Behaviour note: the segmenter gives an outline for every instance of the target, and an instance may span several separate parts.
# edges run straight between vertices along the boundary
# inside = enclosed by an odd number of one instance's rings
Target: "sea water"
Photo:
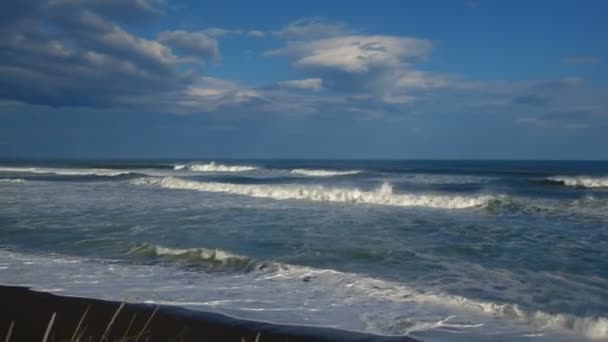
[[[283,160],[13,161],[0,162],[0,284],[25,285],[59,294],[174,305],[279,323],[328,326],[387,335],[408,335],[424,341],[608,341],[608,162],[478,161]]]

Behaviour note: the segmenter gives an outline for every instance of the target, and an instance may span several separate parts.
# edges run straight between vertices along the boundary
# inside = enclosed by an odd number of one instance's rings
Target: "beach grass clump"
[[[158,304],[140,329],[136,330],[132,328],[137,316],[137,311],[133,314],[124,332],[120,334],[121,338],[111,338],[113,329],[119,315],[127,303],[123,300],[120,304],[105,327],[101,336],[98,340],[87,334],[87,330],[86,319],[91,309],[91,304],[86,307],[69,339],[62,338],[56,339],[53,335],[53,328],[57,317],[57,313],[53,312],[44,332],[41,342],[128,342],[149,341],[151,330],[150,327],[152,322],[160,307]],[[8,328],[4,342],[20,342],[12,340],[17,322],[12,320]],[[171,340],[177,342],[183,341],[183,331]],[[251,342],[260,342],[261,333],[258,333]],[[249,342],[244,336],[240,342]]]
[[[125,331],[120,339],[110,339],[110,334],[118,316],[126,304],[124,300],[119,306],[106,326],[99,342],[125,342],[148,341],[150,331],[149,326],[160,307],[160,305],[155,308],[141,329],[137,332],[130,335],[131,329],[136,317],[137,313],[134,313]],[[56,312],[53,313],[49,321],[43,336],[40,342],[89,342],[96,341],[91,337],[86,337],[86,328],[85,321],[91,307],[89,304],[83,313],[74,331],[69,339],[56,339],[52,337],[53,326],[56,319]],[[12,340],[13,332],[17,323],[13,320],[9,326],[4,342],[17,342]],[[179,337],[176,341],[180,341]]]

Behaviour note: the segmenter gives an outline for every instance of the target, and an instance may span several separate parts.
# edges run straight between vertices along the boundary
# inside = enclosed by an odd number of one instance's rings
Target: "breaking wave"
[[[608,339],[608,318],[600,316],[588,316],[584,317],[563,313],[550,313],[538,310],[527,310],[516,304],[478,300],[440,292],[424,291],[399,283],[328,269],[318,269],[310,267],[289,265],[282,265],[278,269],[271,269],[264,278],[285,281],[305,281],[314,286],[320,286],[338,291],[347,291],[347,295],[356,297],[365,296],[407,304],[424,304],[454,308],[460,310],[523,322],[539,328],[562,329],[589,339]],[[394,332],[397,333],[408,333],[406,331]]]
[[[258,169],[258,167],[251,166],[233,165],[226,165],[220,164],[212,162],[205,164],[182,164],[174,165],[173,170],[186,170],[200,172],[241,172],[252,171]]]
[[[336,176],[351,175],[360,173],[361,171],[357,170],[337,171],[330,170],[314,169],[294,169],[289,172],[292,174],[302,175],[316,177],[327,177]]]
[[[3,178],[4,179],[0,179],[0,183],[25,183],[25,180],[23,179],[19,179]]]
[[[608,188],[608,177],[589,177],[581,176],[577,177],[563,176],[556,176],[547,178],[548,181],[562,184],[568,186],[588,188]]]
[[[234,254],[218,249],[196,248],[171,248],[147,243],[143,243],[131,247],[127,252],[127,254],[149,257],[156,257],[168,259],[189,263],[195,263],[228,270],[230,269],[237,270],[249,270],[256,266],[256,262],[246,257]]]
[[[375,191],[365,191],[357,189],[331,188],[320,186],[292,185],[253,185],[191,181],[173,177],[138,179],[135,184],[144,184],[157,185],[165,188],[191,190],[207,192],[226,193],[242,195],[259,198],[267,198],[279,200],[287,200],[294,199],[329,202],[336,202],[407,207],[413,206],[435,208],[458,209],[486,206],[497,197],[486,195],[469,197],[461,196],[398,194],[393,193],[391,184],[385,183]]]
[[[126,170],[97,169],[95,168],[80,169],[58,168],[49,168],[27,167],[0,167],[0,172],[26,173],[39,174],[50,174],[72,176],[110,176],[108,177],[127,175],[132,173]]]

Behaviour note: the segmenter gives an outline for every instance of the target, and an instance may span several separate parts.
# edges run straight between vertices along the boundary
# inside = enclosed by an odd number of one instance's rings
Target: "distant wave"
[[[290,265],[282,265],[277,268],[268,268],[270,274],[266,276],[267,279],[282,280],[301,280],[305,279],[313,286],[320,286],[338,291],[350,291],[352,296],[367,296],[400,303],[425,303],[433,305],[439,305],[477,313],[510,319],[543,328],[564,329],[584,338],[595,339],[608,339],[608,317],[584,317],[563,313],[549,313],[537,310],[527,310],[516,304],[494,302],[474,299],[461,296],[427,290],[423,291],[400,283],[349,273],[342,272],[329,269],[319,269],[310,267]],[[445,319],[441,325],[449,325],[449,319]],[[394,331],[402,333],[410,333],[409,328],[405,331]],[[403,329],[401,326],[395,329]]]
[[[121,163],[117,162],[115,163],[104,163],[89,165],[90,168],[101,169],[115,169],[122,170],[126,169],[133,170],[170,170],[174,169],[174,165],[172,164],[151,163],[137,162],[127,162]]]
[[[23,179],[16,179],[2,178],[4,179],[0,179],[0,183],[23,183],[26,181]]]
[[[484,206],[490,203],[495,197],[486,195],[473,197],[457,196],[398,194],[393,193],[391,184],[385,183],[375,191],[365,191],[357,189],[329,188],[318,186],[290,185],[251,185],[209,182],[203,182],[191,181],[173,177],[165,177],[163,178],[143,179],[137,180],[137,183],[158,185],[165,188],[236,194],[260,198],[267,198],[279,200],[299,199],[304,200],[332,202],[355,203],[405,207],[416,206],[434,208],[459,209]]]
[[[174,166],[174,170],[186,170],[200,172],[241,172],[250,171],[258,169],[258,167],[251,166],[231,165],[226,165],[220,164],[213,162],[205,164],[179,164]]]
[[[589,188],[608,188],[608,177],[600,177],[572,176],[556,176],[547,178],[548,181],[553,182],[560,183],[567,186]]]
[[[182,262],[207,264],[205,265],[228,270],[248,270],[254,267],[256,264],[252,259],[234,254],[218,249],[196,248],[171,248],[152,244],[145,243],[136,245],[129,249],[128,254],[133,254],[143,256],[161,257],[176,260]]]
[[[107,176],[111,177],[131,174],[131,171],[121,170],[100,169],[90,168],[82,169],[72,168],[74,169],[66,168],[49,168],[27,167],[0,167],[0,172],[26,173],[41,174],[51,174],[71,176]]]
[[[326,177],[337,176],[357,174],[362,172],[358,170],[336,171],[332,170],[314,169],[294,169],[289,172],[292,174],[302,175],[316,177]]]

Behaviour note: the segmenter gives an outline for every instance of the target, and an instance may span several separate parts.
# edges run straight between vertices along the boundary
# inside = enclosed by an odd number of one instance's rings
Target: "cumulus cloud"
[[[293,42],[282,48],[268,52],[269,55],[287,56],[293,59],[293,64],[296,68],[311,69],[334,69],[349,73],[361,73],[380,68],[396,67],[410,60],[420,59],[426,57],[430,51],[431,45],[430,41],[411,38],[375,35],[371,36],[357,35],[350,35],[302,42]]]
[[[142,112],[195,113],[243,115],[270,113],[281,115],[300,115],[318,113],[374,118],[430,113],[437,115],[457,112],[513,115],[523,122],[573,122],[606,115],[606,96],[578,78],[567,78],[548,81],[497,82],[468,80],[445,73],[424,70],[420,67],[431,55],[434,43],[424,38],[362,33],[345,25],[316,18],[295,21],[276,31],[236,30],[215,27],[193,31],[169,28],[159,33],[143,35],[135,33],[139,21],[125,20],[132,16],[139,18],[162,18],[165,14],[165,1],[145,0],[104,1],[100,0],[22,0],[0,3],[0,101],[47,106],[133,109]],[[226,80],[205,76],[204,62],[219,60],[221,55],[218,40],[232,37],[274,37],[283,45],[266,53],[267,57],[287,59],[295,75],[284,81],[271,80],[254,88],[237,80]],[[569,117],[558,113],[572,113]]]
[[[275,36],[285,40],[282,47],[266,52],[266,56],[287,58],[295,72],[303,75],[308,79],[322,79],[323,88],[331,91],[323,93],[339,94],[340,98],[334,97],[328,107],[348,112],[360,111],[371,117],[387,117],[393,114],[402,116],[417,113],[432,113],[436,115],[447,115],[451,113],[478,113],[507,115],[514,117],[534,117],[541,121],[567,122],[606,115],[606,102],[601,91],[593,92],[591,87],[578,78],[574,77],[543,81],[481,81],[471,80],[452,74],[422,70],[421,65],[429,59],[434,45],[431,40],[413,37],[359,33],[343,24],[311,19],[305,19],[288,24],[281,30],[274,32]],[[569,62],[590,63],[594,61],[589,58],[576,58]],[[562,112],[577,113],[566,118],[562,115],[555,115]],[[297,83],[278,83],[284,89]]]
[[[313,78],[321,78],[326,88],[352,95],[362,93],[369,94],[368,101],[375,102],[378,107],[383,104],[394,105],[414,102],[421,92],[448,86],[450,82],[450,77],[417,70],[416,65],[427,60],[434,45],[429,40],[410,37],[382,35],[353,34],[355,31],[342,24],[334,24],[313,20],[292,22],[281,30],[280,36],[286,40],[284,47],[267,52],[266,56],[276,56],[288,58],[295,70]]]
[[[297,80],[281,81],[276,84],[281,88],[292,89],[307,90],[318,91],[322,89],[322,79],[318,78],[310,78],[308,79]]]
[[[121,107],[138,106],[157,97],[167,96],[185,88],[197,78],[192,72],[181,68],[183,59],[168,46],[158,41],[137,36],[129,32],[100,12],[95,12],[98,7],[109,6],[113,2],[107,2],[66,0],[50,2],[39,6],[37,10],[23,15],[23,19],[3,28],[0,40],[0,99],[18,101],[25,103],[54,106]],[[149,11],[147,5],[157,2],[141,1],[123,1],[123,5],[135,6],[133,11]]]
[[[204,60],[217,60],[220,58],[220,54],[217,40],[202,32],[192,32],[181,30],[175,30],[173,31],[163,31],[158,36],[158,41],[166,44],[184,53],[201,58]]]

